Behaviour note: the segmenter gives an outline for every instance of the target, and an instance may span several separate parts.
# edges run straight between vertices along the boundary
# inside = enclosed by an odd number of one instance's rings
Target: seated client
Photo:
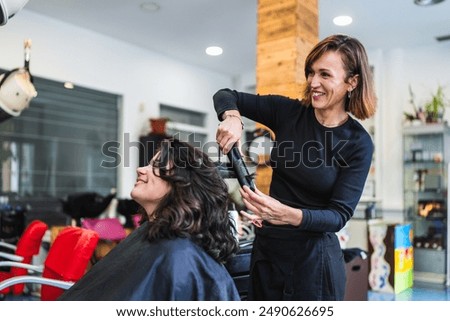
[[[142,218],[141,225],[88,271],[85,276],[63,294],[58,300],[82,301],[87,300],[119,301],[126,300],[239,300],[239,296],[232,279],[223,264],[239,249],[227,211],[228,195],[227,186],[213,163],[206,154],[186,143],[173,139],[163,141],[160,149],[148,166],[137,168],[137,179],[130,196],[142,207]]]

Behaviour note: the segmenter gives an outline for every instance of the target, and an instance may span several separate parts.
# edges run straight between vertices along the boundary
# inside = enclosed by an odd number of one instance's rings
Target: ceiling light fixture
[[[416,5],[423,6],[428,6],[432,5],[437,4],[444,1],[445,0],[414,0],[414,2]]]
[[[148,12],[155,12],[159,10],[160,9],[160,5],[154,2],[145,2],[140,5],[141,10]]]
[[[64,87],[67,89],[74,89],[74,84],[71,82],[68,81],[64,83]]]
[[[351,24],[352,22],[352,17],[344,15],[340,16],[338,16],[333,19],[333,23],[338,26],[346,26]]]
[[[222,54],[223,53],[223,49],[221,47],[217,46],[209,46],[211,47],[207,47],[205,51],[206,53],[207,54],[211,56],[218,56]]]

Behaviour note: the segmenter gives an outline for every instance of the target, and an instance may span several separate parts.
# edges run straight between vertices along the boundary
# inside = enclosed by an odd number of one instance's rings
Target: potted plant
[[[150,123],[151,132],[155,134],[161,135],[165,135],[166,133],[166,124],[169,120],[169,119],[165,117],[160,117],[162,118],[151,118],[149,119]]]
[[[426,116],[426,123],[432,123],[441,122],[443,118],[445,111],[446,107],[448,107],[448,103],[445,99],[445,97],[442,86],[438,86],[436,92],[432,96],[430,100],[425,103],[424,108]]]
[[[424,107],[418,107],[415,102],[415,98],[411,86],[409,86],[410,99],[409,101],[413,108],[413,113],[404,112],[404,115],[407,121],[411,122],[412,124],[419,123],[435,123],[442,122],[446,107],[448,107],[450,104],[446,99],[444,94],[443,87],[439,85],[435,93],[432,94],[430,99],[422,106]]]

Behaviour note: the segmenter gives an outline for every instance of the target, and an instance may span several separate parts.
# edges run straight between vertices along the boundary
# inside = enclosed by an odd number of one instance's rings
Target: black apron
[[[316,300],[343,300],[344,296],[346,279],[344,257],[337,237],[334,233],[310,232],[302,231],[294,227],[282,227],[266,224],[261,228],[257,229],[253,248],[250,272],[251,279],[248,300],[268,300],[272,301],[291,300],[311,301]]]

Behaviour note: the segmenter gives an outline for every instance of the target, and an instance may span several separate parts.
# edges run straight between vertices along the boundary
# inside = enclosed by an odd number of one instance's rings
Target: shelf
[[[415,189],[405,189],[404,192],[409,193],[416,193],[420,195],[425,199],[444,198],[445,200],[447,190],[445,189],[443,189],[439,191],[422,191]]]
[[[443,134],[444,132],[449,130],[449,128],[447,124],[441,123],[437,123],[439,124],[431,124],[416,126],[405,126],[403,129],[403,134],[412,135],[418,135],[437,134]]]
[[[417,161],[409,160],[405,160],[404,163],[404,165],[411,165],[409,166],[418,165],[424,165],[428,167],[443,167],[444,163],[442,162],[437,162],[433,160],[425,160]]]
[[[437,284],[445,284],[446,275],[443,273],[424,272],[415,270],[414,273],[414,281],[417,282],[423,282]]]
[[[445,221],[447,217],[423,217],[418,215],[414,215],[409,218],[409,220],[412,220],[416,222],[430,222],[441,221]]]
[[[445,282],[450,284],[450,253],[447,249],[448,245],[448,235],[450,235],[450,229],[447,219],[450,215],[448,200],[449,196],[448,185],[450,180],[448,164],[450,160],[450,130],[445,123],[403,127],[403,146],[404,158],[403,165],[405,218],[413,223],[414,243],[420,247],[414,247],[414,273],[418,276],[438,276],[439,282]]]
[[[426,221],[430,221],[428,222],[437,221],[445,221],[446,217],[427,217],[423,219]]]
[[[445,249],[443,248],[432,248],[418,247],[414,246],[414,250],[417,251],[417,250],[422,251],[438,252],[438,255],[444,255],[445,253]]]

